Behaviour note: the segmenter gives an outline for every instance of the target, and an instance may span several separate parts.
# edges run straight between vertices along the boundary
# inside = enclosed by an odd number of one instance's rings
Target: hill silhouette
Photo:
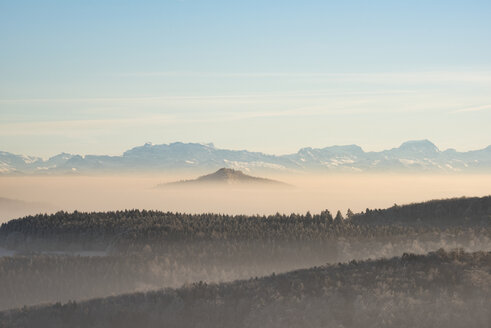
[[[252,176],[246,174],[239,170],[228,168],[221,168],[213,173],[201,176],[195,179],[178,181],[159,185],[160,187],[177,186],[205,186],[209,185],[224,186],[235,185],[233,186],[244,185],[249,185],[288,186],[286,183],[270,179]]]

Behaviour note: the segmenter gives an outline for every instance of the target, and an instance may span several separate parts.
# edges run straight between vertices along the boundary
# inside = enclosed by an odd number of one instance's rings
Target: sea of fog
[[[61,211],[101,211],[138,208],[197,213],[204,212],[239,214],[258,214],[319,212],[325,208],[333,212],[340,210],[344,213],[349,208],[356,212],[369,208],[383,208],[398,204],[445,198],[467,196],[482,196],[491,194],[491,175],[447,175],[343,174],[335,175],[306,175],[272,176],[295,187],[285,189],[257,187],[237,188],[200,188],[186,189],[156,188],[157,184],[184,179],[193,178],[193,176],[88,176],[0,177],[0,222],[30,214]]]

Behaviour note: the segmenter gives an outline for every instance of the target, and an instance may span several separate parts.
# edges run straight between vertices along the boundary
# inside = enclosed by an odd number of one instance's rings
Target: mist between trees
[[[404,254],[400,257],[371,261],[351,261],[345,264],[330,265],[295,271],[283,274],[219,284],[209,284],[201,281],[176,289],[167,289],[145,293],[130,294],[88,301],[27,308],[0,313],[0,324],[4,327],[81,327],[107,327],[111,328],[142,327],[287,327],[446,327],[488,327],[490,322],[489,310],[491,286],[491,252],[466,253],[461,250],[447,252],[442,249],[427,255]]]
[[[17,255],[0,258],[0,310],[48,302],[78,300],[167,287],[177,287],[197,281],[220,282],[266,275],[325,264],[365,259],[397,256],[407,252],[422,254],[441,248],[447,249],[460,248],[466,251],[491,251],[491,232],[489,228],[491,213],[491,197],[479,198],[464,198],[397,206],[384,210],[369,210],[356,214],[350,211],[344,216],[339,212],[333,215],[329,212],[264,216],[235,216],[211,214],[193,215],[178,213],[133,210],[115,212],[83,213],[79,212],[32,216],[8,222],[0,227],[0,247]]]

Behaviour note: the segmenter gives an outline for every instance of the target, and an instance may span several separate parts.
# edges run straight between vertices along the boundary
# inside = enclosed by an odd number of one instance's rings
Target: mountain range
[[[224,167],[242,170],[246,172],[444,172],[476,172],[487,173],[491,172],[491,146],[480,150],[459,152],[454,149],[441,150],[428,140],[406,141],[398,147],[377,152],[366,152],[358,145],[333,146],[322,148],[302,148],[295,154],[274,155],[244,150],[230,150],[217,148],[212,144],[188,143],[177,142],[169,144],[154,145],[149,143],[131,149],[118,156],[98,155],[81,155],[62,153],[46,160],[39,157],[20,155],[0,151],[0,174],[6,175],[29,174],[90,174],[191,171],[206,172]]]

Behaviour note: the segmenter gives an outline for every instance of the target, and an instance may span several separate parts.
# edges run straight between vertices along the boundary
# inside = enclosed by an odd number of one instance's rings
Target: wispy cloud
[[[124,73],[117,76],[122,77],[143,77],[182,78],[254,78],[258,79],[269,78],[322,79],[335,81],[350,82],[378,83],[398,81],[402,83],[430,83],[453,82],[491,83],[491,71],[432,71],[410,72],[349,73],[302,72],[251,72],[247,73],[243,72],[230,73],[212,72],[189,72],[183,71],[161,72],[155,72],[142,72]]]
[[[379,113],[393,110],[394,100],[381,106],[379,98],[353,98],[347,99],[336,99],[307,102],[298,102],[288,107],[284,106],[271,106],[267,105],[262,109],[233,110],[226,106],[217,108],[212,112],[204,110],[174,111],[170,113],[155,113],[150,110],[126,111],[124,117],[102,117],[98,114],[89,119],[56,119],[52,117],[34,121],[3,121],[0,125],[0,136],[20,136],[24,135],[35,136],[45,135],[74,136],[83,136],[88,133],[97,134],[110,134],[117,131],[123,131],[144,130],[157,127],[176,127],[203,126],[203,124],[219,124],[229,122],[269,118],[286,118],[291,125],[291,118],[320,117],[344,116],[356,114]],[[417,103],[399,104],[398,110],[402,112],[426,112],[430,110],[442,110],[450,106],[451,102],[444,103],[438,102],[432,103],[430,99],[426,99]],[[462,109],[467,111],[491,108],[491,106],[482,106]],[[98,108],[98,112],[104,112],[105,108]]]
[[[140,127],[152,125],[167,125],[175,123],[176,119],[172,116],[166,115],[157,115],[153,116],[139,117],[108,119],[96,119],[74,120],[57,120],[26,122],[16,122],[0,124],[0,135],[6,136],[27,135],[60,135],[60,136],[86,133],[88,131],[96,131],[100,132],[109,131],[116,128],[117,129]]]
[[[487,104],[489,105],[476,106],[472,107],[468,107],[460,109],[455,110],[453,111],[454,113],[469,112],[483,111],[484,110],[491,109],[491,104]]]
[[[204,96],[200,95],[178,96],[169,95],[165,96],[146,96],[124,97],[103,97],[51,98],[22,98],[0,99],[0,104],[39,104],[62,103],[124,103],[128,104],[137,103],[163,103],[173,101],[194,101],[198,102],[215,101],[236,101],[256,99],[263,102],[265,99],[282,98],[310,98],[335,96],[392,95],[417,93],[413,90],[386,90],[364,91],[332,91],[312,90],[310,91],[272,92],[265,93],[245,94],[215,95],[210,95]]]

